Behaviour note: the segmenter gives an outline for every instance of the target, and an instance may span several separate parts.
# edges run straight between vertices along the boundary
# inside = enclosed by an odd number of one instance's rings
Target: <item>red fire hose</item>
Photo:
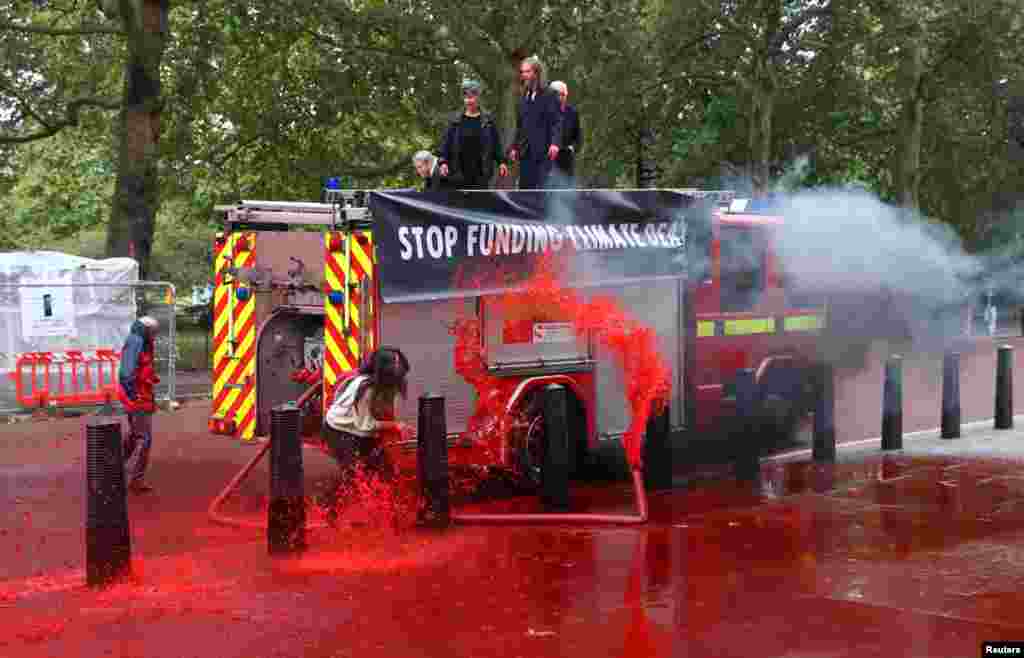
[[[501,524],[566,523],[634,525],[646,523],[648,519],[648,507],[642,472],[639,467],[633,467],[631,473],[637,510],[635,515],[584,513],[467,514],[452,513],[451,520],[456,523],[467,524]],[[268,440],[253,457],[232,479],[211,503],[208,509],[208,516],[211,521],[223,525],[251,529],[266,530],[267,522],[226,516],[218,511],[221,505],[240,485],[266,454],[271,445]],[[295,405],[301,409],[319,390],[322,383],[319,379],[298,398]],[[307,529],[318,529],[326,527],[326,522],[307,523]]]
[[[646,523],[648,519],[648,507],[642,472],[639,468],[633,468],[631,472],[637,507],[637,515],[623,515],[588,513],[529,513],[515,514],[451,514],[452,522],[466,524],[500,524],[567,523],[635,525]]]
[[[266,454],[270,447],[269,441],[262,445],[258,452],[253,457],[232,479],[211,503],[208,509],[208,516],[210,520],[221,525],[262,530],[266,530],[267,526],[266,522],[230,517],[219,513],[218,509],[223,503],[240,485]],[[301,409],[321,389],[321,380],[318,380],[296,400],[296,406]],[[324,522],[313,522],[306,525],[307,529],[319,529],[327,526]]]

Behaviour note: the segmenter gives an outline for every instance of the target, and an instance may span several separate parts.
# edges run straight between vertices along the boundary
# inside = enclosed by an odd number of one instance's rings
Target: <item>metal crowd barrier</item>
[[[80,283],[20,283],[0,284],[0,288],[11,289],[36,288],[73,288],[75,296],[90,289],[122,289],[130,295],[124,305],[132,307],[134,317],[126,317],[121,337],[116,344],[98,346],[92,349],[82,349],[81,345],[57,335],[35,343],[39,348],[13,354],[14,359],[6,378],[12,385],[0,401],[0,412],[15,412],[42,408],[91,406],[117,403],[117,376],[124,339],[133,320],[145,314],[154,316],[161,325],[155,341],[155,368],[161,381],[154,390],[158,400],[175,400],[176,347],[175,304],[176,296],[174,284],[166,282],[137,282],[125,283],[85,282]],[[22,344],[31,344],[34,340],[21,336]],[[116,301],[105,300],[98,303],[117,305]]]

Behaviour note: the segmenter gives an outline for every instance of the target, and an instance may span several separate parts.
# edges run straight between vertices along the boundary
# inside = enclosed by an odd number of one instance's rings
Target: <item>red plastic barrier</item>
[[[62,358],[58,358],[51,352],[27,352],[18,357],[14,372],[9,375],[15,384],[17,401],[22,407],[73,406],[110,403],[117,397],[117,372],[121,353],[111,349],[97,349],[94,356],[87,356],[78,350],[70,350],[64,353]]]

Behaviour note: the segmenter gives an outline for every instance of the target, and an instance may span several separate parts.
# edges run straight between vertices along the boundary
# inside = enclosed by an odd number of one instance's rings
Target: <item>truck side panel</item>
[[[615,299],[629,315],[648,326],[656,333],[658,350],[671,370],[672,393],[669,401],[671,425],[678,427],[683,424],[684,402],[682,380],[684,338],[681,307],[684,283],[682,279],[646,282],[592,290],[592,295],[607,295]],[[599,341],[595,347],[596,365],[595,375],[597,403],[597,430],[600,434],[617,435],[625,431],[632,419],[618,356],[601,347]]]
[[[380,343],[400,347],[410,361],[408,397],[399,403],[399,419],[416,427],[418,398],[425,393],[438,393],[446,398],[447,429],[451,434],[465,431],[475,403],[474,389],[455,372],[454,357],[455,338],[449,333],[449,326],[457,319],[475,317],[476,299],[469,298],[440,302],[392,303],[380,305]]]

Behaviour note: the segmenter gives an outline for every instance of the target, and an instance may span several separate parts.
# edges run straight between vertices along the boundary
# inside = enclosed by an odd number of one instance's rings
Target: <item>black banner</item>
[[[383,298],[386,302],[419,301],[486,294],[515,288],[531,271],[532,264],[540,255],[566,256],[568,286],[606,285],[684,275],[687,232],[699,196],[663,190],[612,191],[608,190],[556,190],[550,191],[408,192],[372,192],[370,198]]]

